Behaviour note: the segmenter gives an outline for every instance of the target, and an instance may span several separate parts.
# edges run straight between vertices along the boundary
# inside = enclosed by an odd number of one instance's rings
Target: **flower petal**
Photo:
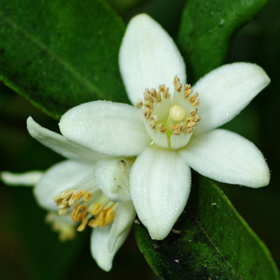
[[[121,202],[118,209],[111,230],[108,245],[108,249],[110,253],[113,252],[114,249],[116,245],[118,239],[122,233],[126,230],[130,228],[135,218],[136,214],[132,201]]]
[[[176,74],[180,78],[182,83],[185,84],[186,80],[186,73],[184,61],[173,40],[159,24],[146,14],[141,14],[134,17],[129,23],[121,45],[119,56],[120,71],[129,97],[132,103],[135,104],[139,98],[143,98],[143,93],[146,88],[156,88],[160,85],[164,84],[171,89],[173,88],[173,79]]]
[[[97,152],[115,156],[134,156],[140,154],[151,141],[145,130],[144,125],[136,108],[126,104],[107,102],[109,101],[98,101],[94,102],[89,102],[73,108],[63,115],[59,124],[62,134],[67,138]]]
[[[106,155],[100,154],[71,141],[70,141],[61,135],[44,128],[37,123],[30,117],[27,120],[27,128],[31,136],[44,145],[49,148],[53,150],[59,154],[67,158],[78,161],[88,163],[93,163],[101,159],[111,158]]]
[[[93,172],[93,166],[89,165],[82,164],[77,162],[67,160],[69,161],[64,161],[55,165],[45,172],[42,178],[39,182],[34,189],[34,193],[38,203],[43,207],[52,210],[59,210],[54,200],[55,196],[59,194],[65,190],[72,188],[79,182],[88,176]]]
[[[18,174],[5,171],[0,173],[0,179],[6,184],[12,186],[33,186],[37,183],[39,182],[39,181],[42,177],[44,173],[40,171],[34,171],[23,173]]]
[[[190,169],[181,157],[177,151],[175,151],[153,147],[149,147],[137,158],[131,170],[130,179],[130,186],[131,196],[138,215],[143,224],[146,226],[152,238],[160,240],[165,238],[168,234],[179,216],[183,210],[186,204],[189,195],[191,182],[191,176]]]
[[[99,227],[94,229],[91,235],[91,252],[92,256],[96,261],[99,267],[106,271],[110,271],[112,267],[113,258],[118,250],[122,245],[126,239],[129,233],[130,229],[130,228],[123,232],[117,241],[115,248],[110,254],[107,246],[110,235],[112,224],[109,225],[104,227]]]
[[[196,134],[205,132],[222,125],[230,120],[240,113],[256,95],[270,83],[270,79],[261,67],[250,63],[233,63],[218,68],[212,71],[199,80],[193,87],[193,91],[199,93],[200,105],[198,110],[201,120],[198,124],[194,132]]]
[[[200,135],[195,136],[186,147],[179,151],[187,163],[196,171],[205,176],[221,182],[233,184],[238,184],[250,187],[256,188],[264,186],[268,184],[270,179],[270,173],[265,160],[262,154],[254,144],[236,133],[220,129],[217,129],[210,132]]]
[[[95,165],[95,169],[94,173],[96,182],[102,191],[104,195],[112,201],[124,201],[131,200],[129,189],[129,175],[130,171],[133,161],[126,159],[111,159],[109,160],[102,160],[98,161]]]

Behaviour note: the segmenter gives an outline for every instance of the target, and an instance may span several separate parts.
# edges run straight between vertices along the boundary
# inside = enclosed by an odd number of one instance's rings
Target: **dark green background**
[[[268,187],[255,190],[243,187],[231,186],[219,184],[226,193],[236,208],[259,236],[266,243],[278,265],[280,264],[280,213],[279,200],[280,190],[278,186],[280,179],[280,137],[278,132],[280,125],[280,98],[279,94],[280,84],[280,16],[280,2],[276,0],[271,0],[256,18],[239,30],[232,42],[226,60],[227,62],[246,61],[257,63],[266,70],[272,81],[269,87],[262,92],[240,115],[225,127],[241,134],[256,144],[265,155],[272,173],[271,183]],[[97,268],[89,253],[89,230],[81,234],[75,241],[61,245],[57,240],[57,235],[50,230],[44,223],[45,212],[36,205],[30,189],[20,188],[9,188],[0,182],[0,221],[0,266],[3,279],[14,279],[18,277],[22,279],[109,279],[113,277],[121,277],[125,279],[156,279],[136,246],[133,233],[117,255],[112,272],[108,274]],[[0,153],[1,157],[0,170],[26,171],[32,169],[44,169],[60,159],[59,157],[30,138],[25,128],[26,119],[30,114],[37,121],[50,129],[57,130],[57,122],[47,117],[23,99],[1,84],[0,93]],[[126,21],[132,16],[140,12],[147,12],[163,25],[176,40],[182,12],[185,2],[181,0],[166,1],[154,1],[127,1],[128,5],[121,5],[114,1],[110,1]]]

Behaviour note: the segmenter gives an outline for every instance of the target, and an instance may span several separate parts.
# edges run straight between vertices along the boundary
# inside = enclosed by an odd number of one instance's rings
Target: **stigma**
[[[174,105],[170,108],[169,112],[169,116],[173,121],[178,122],[179,122],[185,119],[186,115],[185,109],[178,105]]]
[[[183,86],[179,79],[176,75],[173,82],[174,86],[173,96],[170,94],[169,89],[163,85],[159,85],[158,90],[154,89],[146,89],[144,93],[144,100],[140,99],[135,106],[141,111],[146,130],[156,145],[163,148],[179,149],[186,145],[190,139],[193,132],[197,124],[200,120],[200,116],[198,114],[199,101],[198,97],[198,93],[194,93],[190,85]]]

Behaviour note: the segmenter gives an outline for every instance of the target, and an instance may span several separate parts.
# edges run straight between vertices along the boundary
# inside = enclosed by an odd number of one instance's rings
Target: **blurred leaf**
[[[118,51],[125,28],[124,24],[105,3],[99,0],[70,1],[58,0],[39,1],[35,0],[28,1],[14,0],[8,1],[0,0],[0,79],[7,85],[18,93],[24,96],[41,109],[54,117],[58,118],[68,109],[81,103],[98,99],[112,100],[122,102],[128,102],[121,80],[118,67]]]
[[[261,240],[256,235],[238,213],[224,194],[216,185],[206,178],[199,177],[199,181],[193,189],[186,209],[181,216],[170,235],[163,241],[156,241],[151,239],[146,229],[141,225],[136,226],[136,236],[139,247],[146,259],[157,275],[163,279],[213,279],[248,280],[279,279],[279,274],[275,264],[269,252]]]
[[[188,0],[182,18],[178,39],[181,50],[193,72],[192,75],[195,81],[210,71],[222,65],[228,50],[230,40],[234,32],[241,26],[252,19],[260,10],[266,4],[267,0],[249,0],[251,1],[237,0],[228,1],[220,0]]]

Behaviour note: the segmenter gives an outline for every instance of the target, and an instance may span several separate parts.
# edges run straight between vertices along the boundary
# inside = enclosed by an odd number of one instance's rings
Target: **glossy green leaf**
[[[240,0],[233,0],[229,1],[219,0],[188,0],[183,13],[178,40],[180,48],[192,71],[192,75],[195,81],[196,80],[212,70],[223,64],[228,50],[230,40],[234,32],[241,26],[253,18],[267,2],[267,0],[252,0],[248,1]]]
[[[237,280],[272,280],[279,279],[279,274],[275,264],[269,252],[264,244],[250,228],[234,208],[228,199],[218,187],[208,179],[201,177],[192,190],[190,199],[185,210],[179,219],[170,235],[164,241],[156,241],[151,239],[146,229],[141,225],[136,225],[137,240],[139,248],[154,271],[161,279],[174,279],[178,280],[183,279],[193,280],[202,279]]]
[[[24,96],[47,113],[57,118],[67,110],[80,103],[99,99],[112,100],[122,102],[128,102],[120,76],[118,66],[118,50],[125,30],[125,26],[121,19],[101,0],[85,0],[81,1],[69,0],[52,0],[44,1],[32,0],[28,1],[16,0],[7,1],[0,0],[0,79],[7,85],[18,93]]]

